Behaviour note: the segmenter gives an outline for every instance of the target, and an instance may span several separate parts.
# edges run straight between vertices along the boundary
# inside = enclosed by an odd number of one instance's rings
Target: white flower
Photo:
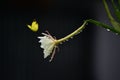
[[[81,25],[83,26],[81,26],[76,30],[68,35],[62,38],[57,40],[51,36],[49,32],[47,30],[47,34],[45,33],[41,33],[45,36],[39,37],[37,37],[41,40],[38,42],[42,44],[41,45],[40,47],[44,49],[43,54],[44,52],[44,58],[49,57],[47,56],[51,55],[51,59],[50,60],[51,62],[54,57],[55,52],[57,47],[58,49],[57,45],[59,44],[63,44],[61,43],[69,40],[67,39],[74,38],[72,37],[79,33],[84,29],[86,24],[87,24],[87,21],[86,21]],[[52,56],[51,54],[52,52]]]
[[[50,54],[51,56],[50,62],[52,60],[54,56],[57,43],[56,42],[57,40],[52,37],[48,32],[48,34],[44,33],[41,34],[45,35],[41,37],[37,37],[41,40],[38,42],[42,44],[41,45],[40,47],[44,49],[43,54],[44,52],[44,58],[47,58]],[[52,52],[52,56],[51,54]]]

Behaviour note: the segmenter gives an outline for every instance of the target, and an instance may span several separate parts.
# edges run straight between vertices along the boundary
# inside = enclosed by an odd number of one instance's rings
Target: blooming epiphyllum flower
[[[52,62],[53,56],[54,58],[55,51],[57,47],[57,45],[63,42],[68,41],[68,39],[69,39],[81,32],[85,27],[85,25],[88,23],[85,21],[82,26],[81,26],[76,30],[70,34],[62,38],[57,40],[58,39],[53,38],[49,33],[48,31],[46,35],[46,33],[42,33],[42,35],[45,35],[41,37],[37,37],[41,40],[38,42],[42,44],[41,45],[40,47],[44,49],[43,54],[44,52],[44,58],[47,58],[50,54],[51,56],[50,62],[51,60]]]
[[[35,21],[33,21],[31,25],[27,25],[29,29],[35,32],[38,31],[38,23]]]
[[[45,36],[41,37],[37,37],[41,40],[38,42],[42,44],[41,45],[40,47],[44,49],[43,54],[44,52],[44,58],[46,58],[50,55],[51,55],[51,59],[50,60],[51,62],[54,56],[57,45],[57,40],[52,37],[48,32],[48,34],[44,33],[41,33]],[[52,52],[52,56],[51,54]]]

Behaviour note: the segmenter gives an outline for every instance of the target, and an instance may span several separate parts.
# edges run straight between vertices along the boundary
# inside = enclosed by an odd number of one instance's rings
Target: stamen
[[[46,37],[47,36],[53,40],[55,40],[50,33],[46,30],[45,32],[47,33]],[[44,32],[44,34],[45,34],[45,33]]]
[[[51,59],[49,61],[50,63],[53,59],[56,51],[56,45],[51,56]]]
[[[50,32],[46,30],[45,32],[49,35],[51,36],[51,34],[49,33]]]
[[[41,34],[48,37],[48,34],[44,33]]]

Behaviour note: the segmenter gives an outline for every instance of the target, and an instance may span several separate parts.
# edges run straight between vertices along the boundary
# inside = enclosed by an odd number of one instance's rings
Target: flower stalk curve
[[[56,49],[60,43],[61,44],[63,42],[67,41],[69,39],[78,34],[84,29],[86,24],[87,24],[87,21],[86,21],[81,25],[83,26],[81,26],[76,30],[70,34],[60,39],[53,38],[47,30],[47,33],[42,33],[43,36],[37,37],[41,40],[38,42],[42,44],[41,45],[40,47],[44,49],[43,51],[44,55],[44,58],[46,58],[51,55],[50,63],[54,57]]]

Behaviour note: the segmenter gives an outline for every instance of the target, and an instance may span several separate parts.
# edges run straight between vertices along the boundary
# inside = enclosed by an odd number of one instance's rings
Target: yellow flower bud
[[[38,23],[35,21],[33,21],[31,25],[27,25],[29,29],[35,32],[39,31],[38,30]]]

